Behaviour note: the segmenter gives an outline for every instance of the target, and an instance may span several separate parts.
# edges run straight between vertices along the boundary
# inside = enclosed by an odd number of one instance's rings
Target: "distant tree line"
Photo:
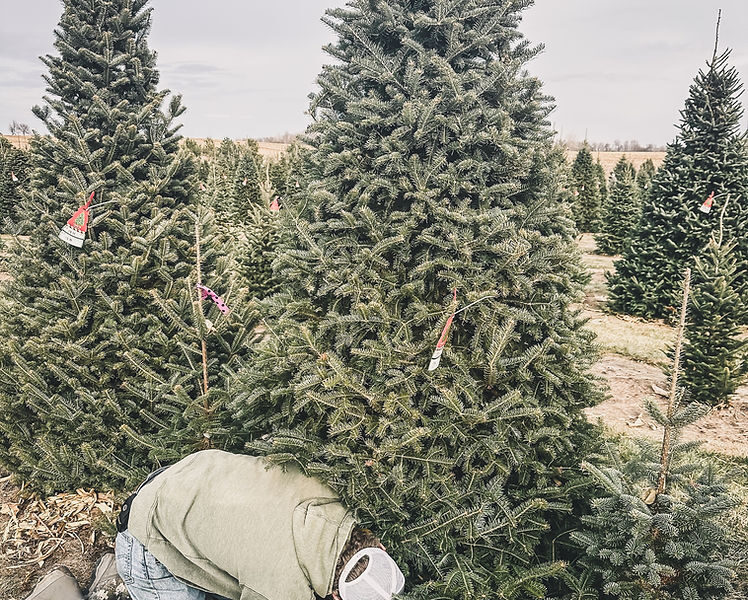
[[[626,141],[614,140],[612,143],[608,142],[597,142],[581,141],[571,138],[566,138],[559,141],[563,146],[570,150],[576,151],[581,150],[586,144],[592,151],[605,152],[664,152],[666,149],[665,145],[646,144],[642,144],[637,140],[624,140]]]

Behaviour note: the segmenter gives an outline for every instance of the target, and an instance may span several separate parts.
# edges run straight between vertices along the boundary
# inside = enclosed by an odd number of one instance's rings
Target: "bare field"
[[[258,142],[259,152],[261,156],[274,160],[279,158],[284,151],[288,148],[289,144],[285,143],[263,142]],[[28,149],[30,145],[31,136],[15,135],[10,135],[0,134],[11,142],[15,146],[22,149]],[[200,144],[205,143],[209,138],[189,138]],[[221,139],[212,139],[216,144],[220,144]],[[234,141],[239,142],[245,141],[247,138],[234,140]]]
[[[616,164],[624,154],[628,162],[632,162],[637,171],[646,160],[651,159],[656,167],[659,168],[664,160],[665,152],[604,152],[592,151],[593,160],[599,160],[608,176],[612,172]],[[566,159],[571,163],[575,158],[578,152],[576,151],[566,150]]]
[[[592,152],[595,160],[599,159],[606,173],[610,174],[617,163],[623,155],[638,169],[647,159],[652,159],[656,167],[660,166],[665,156],[665,152]],[[290,145],[286,143],[258,142],[260,154],[265,157],[276,160]],[[24,149],[28,149],[31,136],[9,135],[0,134],[7,138],[14,146]],[[569,150],[566,153],[567,160],[572,163],[578,152]],[[201,144],[212,138],[189,138]],[[247,138],[233,140],[241,143]],[[222,140],[215,138],[214,142],[218,143]]]

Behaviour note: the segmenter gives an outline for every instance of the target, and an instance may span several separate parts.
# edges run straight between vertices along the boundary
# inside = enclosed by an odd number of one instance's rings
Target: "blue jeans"
[[[206,592],[189,586],[176,578],[134,537],[126,531],[117,535],[115,543],[115,554],[117,571],[127,588],[132,600],[206,600]],[[215,596],[216,600],[226,600]]]

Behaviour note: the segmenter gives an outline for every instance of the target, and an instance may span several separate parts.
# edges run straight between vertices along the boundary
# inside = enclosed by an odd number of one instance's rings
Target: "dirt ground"
[[[662,428],[651,420],[644,407],[644,399],[651,398],[658,400],[664,408],[667,399],[653,392],[653,384],[661,389],[667,389],[667,381],[661,370],[657,367],[616,355],[606,355],[594,366],[593,371],[607,380],[610,387],[610,397],[603,403],[586,411],[590,419],[601,419],[605,425],[615,431],[635,436],[641,436],[656,440],[662,440]],[[682,440],[702,440],[704,450],[735,456],[748,456],[748,385],[741,387],[728,410],[714,410],[708,415],[684,430]]]

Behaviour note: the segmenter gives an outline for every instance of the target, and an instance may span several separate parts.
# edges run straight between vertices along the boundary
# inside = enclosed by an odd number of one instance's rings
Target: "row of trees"
[[[590,147],[585,145],[577,153],[571,166],[568,178],[568,189],[571,207],[576,226],[580,232],[594,232],[599,234],[595,236],[599,249],[606,254],[616,254],[622,251],[626,241],[632,234],[639,221],[643,199],[647,194],[656,170],[652,159],[647,159],[637,171],[624,155],[619,160],[609,178],[599,160],[594,161]]]
[[[154,466],[209,446],[264,455],[276,463],[293,463],[329,484],[383,540],[407,573],[407,598],[719,598],[730,590],[732,571],[723,558],[725,536],[715,521],[729,504],[719,486],[670,476],[680,464],[663,462],[667,484],[646,501],[649,519],[627,519],[607,508],[638,493],[649,475],[621,473],[630,487],[610,486],[580,469],[582,461],[605,470],[603,438],[582,412],[602,399],[600,382],[589,370],[596,357],[592,336],[576,308],[587,279],[561,182],[562,153],[551,144],[549,100],[525,66],[536,53],[517,30],[524,2],[356,0],[324,17],[339,38],[326,49],[336,62],[323,68],[310,106],[314,119],[305,142],[273,167],[260,164],[253,145],[179,148],[180,98],[159,89],[154,54],[146,43],[152,13],[145,0],[82,3],[66,0],[48,66],[48,103],[34,110],[52,134],[32,141],[32,175],[23,200],[21,230],[30,237],[11,243],[12,280],[4,288],[0,326],[0,463],[38,490],[53,491],[80,486],[129,488]],[[272,232],[272,287],[258,294],[243,271],[263,264],[244,245],[258,243],[254,214]],[[58,238],[59,228],[93,192],[94,198],[83,248],[74,248]],[[454,319],[439,367],[429,370],[429,360],[450,316]],[[695,528],[679,496],[700,498]],[[685,421],[680,413],[667,414],[673,425]]]
[[[588,140],[580,141],[572,136],[559,139],[559,143],[569,150],[577,151],[582,149],[583,147],[588,146],[594,151],[603,152],[661,152],[665,151],[665,146],[651,144],[643,144],[636,140],[628,140],[622,141],[617,139],[612,142],[589,142]]]

